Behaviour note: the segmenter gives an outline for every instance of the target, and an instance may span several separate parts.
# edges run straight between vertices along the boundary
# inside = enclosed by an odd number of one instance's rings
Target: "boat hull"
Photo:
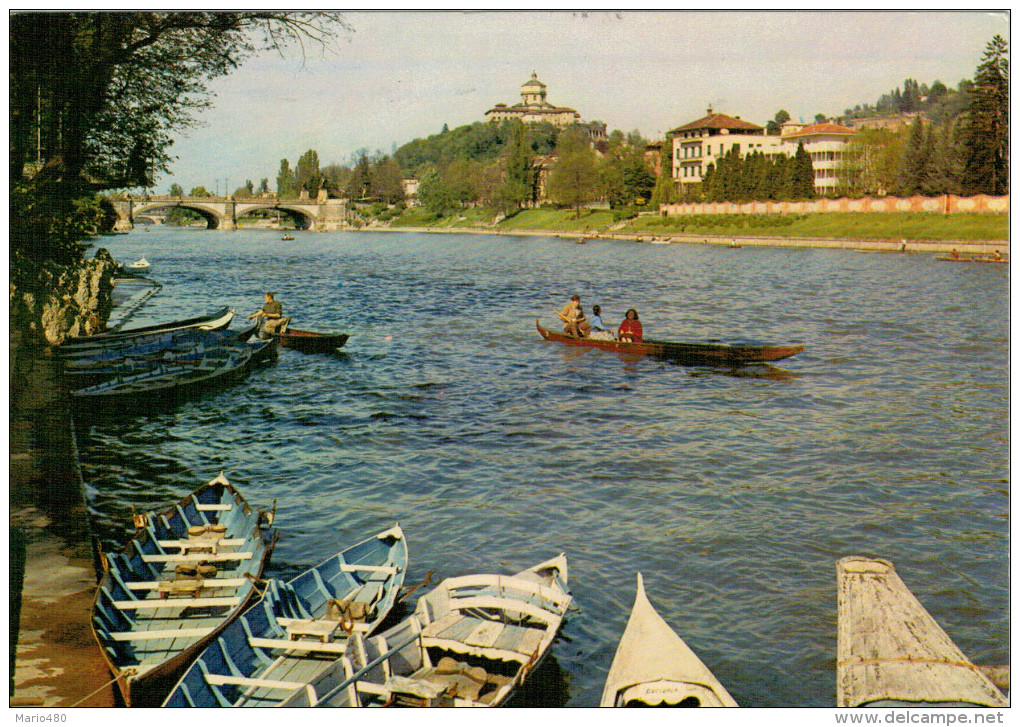
[[[160,324],[129,329],[113,331],[87,336],[70,337],[57,347],[58,352],[63,352],[91,348],[102,348],[109,345],[122,345],[126,341],[193,328],[210,331],[222,330],[229,326],[234,314],[227,306],[212,314]]]
[[[589,338],[576,338],[544,329],[536,319],[536,327],[543,338],[576,346],[596,348],[636,356],[650,356],[680,363],[695,365],[737,366],[742,365],[773,362],[787,358],[802,352],[806,347],[797,345],[787,346],[704,344],[660,341],[647,339],[640,343]]]
[[[349,334],[331,333],[322,333],[304,330],[289,328],[287,332],[280,334],[275,333],[269,334],[273,339],[278,339],[281,347],[292,349],[308,353],[319,353],[335,351],[343,347],[349,338]]]
[[[136,516],[137,535],[121,550],[104,556],[105,570],[93,601],[91,630],[128,706],[157,706],[186,666],[246,608],[256,592],[251,578],[258,579],[269,562],[277,537],[270,514],[253,509],[222,474],[188,496],[161,511]],[[221,537],[237,539],[223,542],[219,556],[213,555],[221,571],[218,586],[214,575],[202,581],[196,592],[211,588],[218,597],[190,603],[154,595],[177,574],[160,570],[188,560],[182,542],[192,544],[189,527],[212,520],[225,526]],[[246,551],[230,551],[230,547],[251,548]],[[232,561],[238,564],[236,568],[227,567]],[[236,552],[238,559],[228,557]]]

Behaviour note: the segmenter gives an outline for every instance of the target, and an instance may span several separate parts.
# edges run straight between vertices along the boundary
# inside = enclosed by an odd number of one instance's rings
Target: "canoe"
[[[637,573],[637,591],[633,608],[611,665],[600,703],[601,707],[658,706],[693,707],[737,707],[737,703],[699,658],[654,609],[645,593],[642,575]]]
[[[70,337],[60,344],[57,351],[65,351],[77,348],[100,347],[112,343],[116,344],[128,339],[148,336],[186,329],[195,328],[205,330],[221,330],[228,327],[234,315],[234,311],[227,306],[211,314],[181,320],[129,329],[118,330],[87,336]]]
[[[228,329],[210,330],[191,328],[108,341],[104,344],[91,346],[75,346],[67,349],[57,348],[56,351],[67,366],[86,361],[111,360],[132,356],[159,354],[167,350],[184,349],[200,343],[242,343],[248,341],[254,334],[258,327],[253,325],[240,330],[233,331]]]
[[[936,259],[944,261],[963,262],[994,263],[1008,264],[1008,259],[998,259],[987,257],[957,257],[955,258],[951,256],[937,256]]]
[[[591,347],[633,355],[646,355],[683,364],[732,366],[771,362],[787,358],[803,351],[806,347],[797,345],[784,346],[707,344],[673,342],[645,339],[641,343],[589,338],[577,338],[544,329],[536,319],[537,330],[545,339],[583,347]]]
[[[207,350],[200,360],[165,364],[131,375],[119,376],[109,381],[71,391],[72,403],[79,405],[87,404],[91,406],[130,405],[153,406],[173,405],[189,393],[226,384],[243,378],[254,364],[273,354],[276,344],[273,340],[234,347],[220,347]]]
[[[419,600],[413,615],[380,635],[366,638],[356,631],[350,638],[344,655],[310,684],[292,692],[279,706],[423,706],[490,707],[502,705],[543,662],[557,634],[572,598],[567,589],[567,558],[561,555],[514,575],[472,575],[447,579]]]
[[[890,561],[860,557],[847,557],[837,563],[838,634],[837,639],[837,707],[969,706],[1000,707],[1010,706],[1007,698],[980,669],[971,663],[904,584]]]
[[[304,352],[312,353],[333,351],[342,348],[349,338],[349,334],[331,333],[325,333],[289,328],[285,333],[262,334],[278,339],[281,347],[293,349]]]
[[[277,539],[272,512],[253,509],[222,474],[164,510],[135,516],[136,534],[121,551],[104,555],[105,570],[95,596],[90,625],[128,706],[158,705],[185,666],[241,612],[256,593],[253,580],[261,576]]]
[[[286,583],[271,579],[264,598],[229,625],[202,653],[177,684],[162,706],[185,707],[275,706],[296,689],[302,688],[339,659],[344,653],[349,633],[370,634],[381,624],[393,606],[404,581],[408,559],[407,545],[399,525],[338,553]]]

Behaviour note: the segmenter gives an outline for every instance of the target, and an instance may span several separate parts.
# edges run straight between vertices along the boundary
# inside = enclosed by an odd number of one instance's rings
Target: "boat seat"
[[[450,613],[426,626],[422,631],[423,642],[427,645],[434,645],[453,650],[468,651],[491,658],[504,659],[530,658],[540,646],[545,630],[520,626],[458,613]]]

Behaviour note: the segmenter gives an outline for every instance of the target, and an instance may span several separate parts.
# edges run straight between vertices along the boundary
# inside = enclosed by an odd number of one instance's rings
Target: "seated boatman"
[[[274,293],[270,292],[265,292],[265,302],[261,310],[249,316],[248,321],[260,316],[262,320],[262,330],[264,334],[275,334],[286,333],[291,318],[282,315],[282,304],[275,299]]]

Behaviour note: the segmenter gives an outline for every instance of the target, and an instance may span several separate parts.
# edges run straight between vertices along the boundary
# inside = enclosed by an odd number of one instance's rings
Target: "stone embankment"
[[[78,266],[48,266],[31,283],[10,287],[10,492],[9,496],[10,572],[10,705],[25,707],[114,706],[116,697],[107,668],[91,631],[91,604],[97,580],[97,553],[90,530],[68,398],[60,380],[59,365],[45,348],[71,335],[96,333],[112,309],[113,278],[118,265],[104,249]]]
[[[362,230],[368,232],[404,232],[448,234],[465,233],[549,237],[622,240],[657,243],[696,244],[749,247],[756,246],[772,247],[827,248],[890,252],[948,253],[955,249],[962,254],[983,254],[990,255],[997,251],[1007,256],[1009,250],[1009,240],[976,241],[972,240],[871,240],[836,238],[803,238],[768,236],[718,236],[698,234],[668,233],[638,233],[547,230],[507,230],[484,227],[399,227],[371,226]]]

